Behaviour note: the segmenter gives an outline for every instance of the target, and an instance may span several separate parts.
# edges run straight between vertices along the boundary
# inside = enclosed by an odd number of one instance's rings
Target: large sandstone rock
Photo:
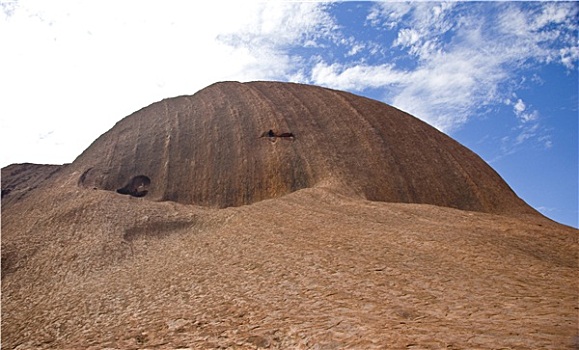
[[[410,115],[380,102],[351,94],[319,87],[288,83],[262,82],[245,83],[227,82],[212,85],[191,96],[176,97],[155,103],[125,118],[94,142],[68,169],[77,175],[82,186],[115,191],[124,187],[137,175],[150,178],[147,199],[217,207],[239,206],[270,198],[276,198],[303,188],[324,187],[375,201],[430,204],[493,213],[519,213],[532,211],[482,159],[447,136]],[[278,133],[292,133],[296,138],[280,138],[258,137],[269,130]]]

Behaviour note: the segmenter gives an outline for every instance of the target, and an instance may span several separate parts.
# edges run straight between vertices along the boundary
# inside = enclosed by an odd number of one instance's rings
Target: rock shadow
[[[190,230],[195,226],[195,222],[189,221],[154,221],[152,222],[132,227],[126,230],[123,236],[123,240],[130,242],[141,238],[164,238],[173,233]]]
[[[117,193],[125,195],[129,195],[135,197],[143,197],[147,195],[149,186],[150,186],[151,182],[150,178],[144,175],[139,175],[134,177],[123,187],[116,190]]]

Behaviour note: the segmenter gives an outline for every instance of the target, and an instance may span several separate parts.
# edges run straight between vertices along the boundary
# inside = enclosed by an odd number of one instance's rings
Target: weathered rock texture
[[[412,116],[380,102],[343,92],[299,84],[267,82],[240,83],[229,82],[215,84],[193,95],[174,98],[155,103],[126,118],[92,144],[72,165],[70,170],[83,173],[82,186],[113,190],[123,187],[134,176],[144,175],[152,179],[147,198],[214,207],[238,206],[284,195],[303,188],[325,187],[377,201],[432,204],[462,209],[496,213],[518,213],[531,211],[490,167],[475,154],[450,138]],[[258,137],[268,130],[278,133],[291,132],[296,136],[293,140],[283,138],[271,139]]]
[[[490,167],[467,149],[405,113],[374,101],[341,92],[303,85],[259,82],[216,84],[190,97],[180,97],[156,103],[124,119],[99,139],[69,166],[12,165],[2,170],[2,204],[2,349],[441,349],[572,349],[578,344],[578,231],[543,218],[518,198]],[[294,133],[296,139],[268,137],[267,131]]]
[[[1,169],[1,178],[2,182],[1,191],[2,205],[5,206],[13,201],[18,200],[53,176],[55,174],[65,166],[58,165],[43,165],[27,163],[22,164],[13,164]]]

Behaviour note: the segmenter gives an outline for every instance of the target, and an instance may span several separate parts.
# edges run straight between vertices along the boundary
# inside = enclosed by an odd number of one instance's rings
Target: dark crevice
[[[150,178],[144,175],[139,175],[132,178],[124,187],[117,189],[117,193],[125,195],[130,195],[134,197],[143,197],[147,195],[149,186],[150,186],[151,182]]]

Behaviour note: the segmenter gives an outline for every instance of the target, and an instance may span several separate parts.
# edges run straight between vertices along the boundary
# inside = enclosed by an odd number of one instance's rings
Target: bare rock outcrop
[[[147,199],[215,207],[238,206],[281,196],[303,188],[323,187],[375,201],[430,204],[491,213],[528,213],[533,212],[481,158],[449,137],[410,115],[380,102],[348,93],[314,86],[274,82],[225,82],[212,85],[191,96],[182,96],[157,102],[125,118],[98,139],[72,163],[68,171],[79,177],[82,186],[114,191],[121,189],[136,176],[149,177]]]
[[[482,159],[455,141],[413,117],[382,103],[343,92],[305,85],[269,82],[237,83],[217,83],[191,96],[176,97],[152,104],[117,123],[68,166],[17,164],[2,169],[1,307],[1,349],[429,349],[577,349],[577,277],[579,255],[578,230],[548,220],[524,203]]]
[[[3,206],[8,204],[25,196],[30,192],[37,188],[53,177],[60,170],[66,167],[66,165],[52,165],[24,163],[20,164],[12,164],[1,169],[1,198]]]

